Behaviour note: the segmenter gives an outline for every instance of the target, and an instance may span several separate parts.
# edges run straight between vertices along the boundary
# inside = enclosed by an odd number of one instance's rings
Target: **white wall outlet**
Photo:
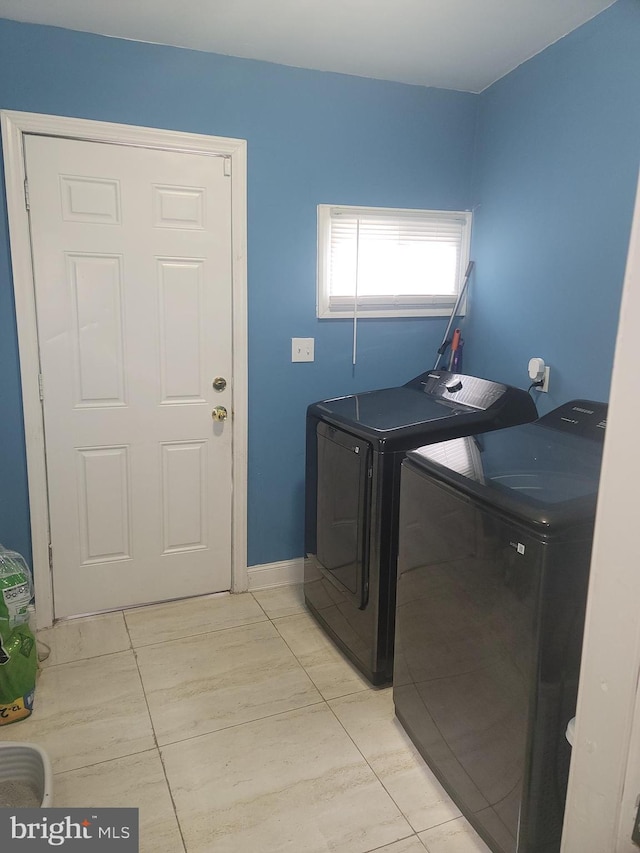
[[[544,369],[543,383],[539,390],[542,392],[548,392],[549,388],[550,366],[546,365]]]
[[[291,358],[292,362],[314,362],[314,348],[315,338],[292,338],[292,353]]]

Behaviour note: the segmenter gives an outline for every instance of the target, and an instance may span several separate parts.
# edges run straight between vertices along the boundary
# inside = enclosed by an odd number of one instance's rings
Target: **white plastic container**
[[[26,786],[34,792],[34,797],[40,800],[39,805],[44,808],[52,806],[53,790],[53,775],[50,761],[46,753],[37,744],[13,742],[2,742],[0,746],[0,783],[15,783],[19,786]],[[21,805],[37,805],[34,803],[15,804],[15,808]]]

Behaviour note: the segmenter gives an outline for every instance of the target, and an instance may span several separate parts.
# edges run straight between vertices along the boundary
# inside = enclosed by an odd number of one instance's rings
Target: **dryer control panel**
[[[495,403],[503,397],[507,390],[507,386],[503,384],[478,377],[441,370],[433,370],[424,373],[415,378],[404,386],[422,391],[430,396],[461,405],[484,411],[488,409]]]

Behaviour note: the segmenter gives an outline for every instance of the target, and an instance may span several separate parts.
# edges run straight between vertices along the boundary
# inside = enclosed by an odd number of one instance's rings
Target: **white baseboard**
[[[304,576],[304,562],[302,557],[295,559],[247,567],[248,581],[248,590],[252,591],[293,584],[302,583]]]

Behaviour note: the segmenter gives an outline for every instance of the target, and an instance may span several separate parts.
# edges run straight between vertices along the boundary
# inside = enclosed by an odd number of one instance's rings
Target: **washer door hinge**
[[[27,211],[31,210],[30,209],[29,188],[28,183],[28,179],[26,178],[25,177],[24,184],[25,206]]]
[[[224,156],[224,176],[230,177],[232,173],[231,171],[232,163],[230,156]]]
[[[43,375],[40,373],[38,376],[39,397],[40,401],[44,401],[44,392],[43,379]]]
[[[50,543],[49,542],[48,549],[49,567],[52,572],[53,569],[53,555],[52,544]]]

